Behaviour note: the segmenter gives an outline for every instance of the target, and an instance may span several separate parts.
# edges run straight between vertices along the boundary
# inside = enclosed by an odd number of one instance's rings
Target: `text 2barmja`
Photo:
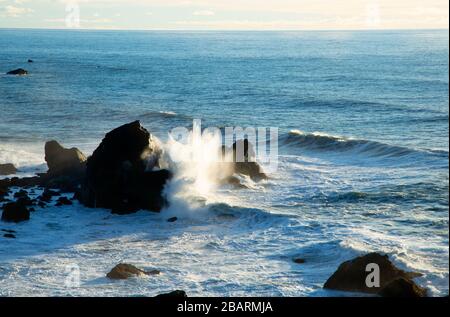
[[[205,314],[205,315],[210,314],[211,310],[224,312],[259,312],[262,314],[266,312],[273,312],[272,306],[270,302],[255,302],[247,301],[243,302],[223,301],[220,306],[214,306],[211,304],[196,304],[186,302],[178,304],[177,311],[180,312],[201,312]]]

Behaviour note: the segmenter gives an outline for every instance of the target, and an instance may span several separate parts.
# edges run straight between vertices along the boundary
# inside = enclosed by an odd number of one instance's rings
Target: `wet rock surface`
[[[345,262],[340,265],[335,273],[328,279],[324,285],[324,288],[328,289],[355,292],[360,292],[372,294],[377,294],[392,282],[399,279],[403,279],[416,286],[412,279],[421,275],[418,273],[410,272],[406,272],[398,268],[390,261],[388,256],[377,253],[371,253]],[[366,278],[370,272],[367,271],[367,266],[375,264],[379,267],[380,279],[380,287],[369,287],[366,282]],[[396,284],[391,285],[392,290]],[[401,289],[401,287],[397,287],[396,289]],[[388,294],[387,290],[384,294]]]
[[[184,298],[188,297],[185,291],[181,290],[177,290],[167,293],[160,294],[156,296],[154,297],[156,298],[169,298],[173,297],[178,298]]]
[[[9,175],[16,174],[18,170],[17,169],[14,165],[10,163],[5,163],[7,164],[0,164],[0,175]]]
[[[106,276],[111,279],[127,279],[134,276],[147,275],[157,275],[161,273],[157,270],[145,271],[134,266],[130,264],[125,263],[121,263],[117,265],[106,275]]]

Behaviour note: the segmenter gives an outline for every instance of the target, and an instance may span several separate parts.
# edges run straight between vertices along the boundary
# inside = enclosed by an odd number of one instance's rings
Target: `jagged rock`
[[[133,276],[146,275],[156,275],[160,273],[158,270],[154,270],[147,272],[136,267],[130,264],[122,263],[117,265],[106,275],[106,276],[111,279],[126,279]]]
[[[3,211],[2,215],[1,220],[7,222],[14,222],[19,223],[17,222],[25,221],[30,219],[30,213],[26,206],[21,202],[11,202],[3,206]]]
[[[155,298],[168,298],[173,297],[184,298],[188,297],[185,291],[181,290],[176,290],[171,292],[157,295]]]
[[[3,180],[5,181],[5,185],[9,187],[16,187],[27,188],[35,186],[40,186],[42,182],[42,178],[38,176],[34,176],[36,177],[27,177],[23,178],[13,177],[14,178]]]
[[[45,159],[49,168],[47,174],[41,174],[41,185],[42,185],[48,188],[57,188],[65,192],[75,192],[83,180],[84,180],[86,167],[86,156],[81,151],[76,148],[67,149],[62,146],[55,140],[46,142],[45,147]]]
[[[426,289],[418,286],[411,280],[401,277],[392,281],[385,286],[378,294],[379,295],[385,297],[426,297],[427,293]]]
[[[5,164],[0,164],[0,175],[10,175],[18,173],[16,168],[13,164],[9,163]]]
[[[18,75],[22,76],[23,75],[27,75],[28,73],[29,72],[21,68],[17,69],[16,69],[8,72],[7,75]]]
[[[62,146],[56,141],[52,140],[45,143],[45,159],[49,168],[47,173],[53,176],[68,175],[84,174],[86,158],[84,154],[76,148],[67,149]]]
[[[389,259],[387,255],[382,255],[378,253],[371,253],[366,255],[358,257],[352,260],[342,263],[337,270],[325,283],[324,288],[329,289],[356,292],[361,292],[373,294],[377,293],[391,282],[399,278],[403,278],[409,280],[420,275],[421,274],[410,272],[406,272],[396,267]],[[380,287],[368,287],[366,284],[367,275],[371,272],[366,272],[366,266],[373,263],[379,265],[380,281]]]
[[[122,214],[132,213],[142,209],[158,212],[166,205],[166,201],[162,194],[165,183],[172,176],[168,170],[151,171],[151,167],[157,165],[160,150],[148,131],[140,125],[138,120],[115,129],[107,134],[93,154],[87,161],[86,179],[77,195],[77,199],[86,206],[91,207],[111,209],[113,213]],[[149,157],[151,157],[152,166],[149,166]]]

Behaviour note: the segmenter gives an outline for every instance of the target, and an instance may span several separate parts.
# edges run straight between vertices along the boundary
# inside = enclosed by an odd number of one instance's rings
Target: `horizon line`
[[[310,31],[317,32],[322,31],[326,32],[337,31],[387,31],[449,31],[449,28],[366,28],[359,28],[351,29],[347,28],[338,29],[340,28],[330,29],[189,29],[151,28],[146,29],[132,28],[129,29],[125,28],[85,28],[81,27],[77,28],[59,27],[9,27],[0,27],[0,30],[29,30],[70,31],[151,31],[160,32],[164,31],[171,32],[306,32]]]

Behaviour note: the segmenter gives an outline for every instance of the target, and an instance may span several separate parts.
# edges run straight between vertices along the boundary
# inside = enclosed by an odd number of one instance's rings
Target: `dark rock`
[[[16,192],[14,195],[15,198],[28,197],[28,192],[24,190],[19,190],[21,191]]]
[[[85,171],[85,166],[86,158],[84,154],[76,148],[67,149],[62,146],[56,141],[52,141],[46,142],[45,147],[45,159],[49,168],[47,173],[53,177],[60,176],[76,176],[78,175],[83,176]]]
[[[235,176],[232,175],[224,178],[220,180],[220,184],[225,185],[230,185],[238,189],[243,189],[248,188],[247,186],[241,183],[239,178]]]
[[[42,182],[42,178],[38,176],[34,176],[36,177],[28,177],[22,178],[14,177],[9,180],[10,186],[13,187],[29,188],[30,187],[39,186]]]
[[[306,260],[301,258],[297,258],[293,260],[294,262],[298,264],[302,264],[306,263]]]
[[[7,163],[9,164],[0,164],[0,175],[7,175],[16,174],[18,170],[16,168],[13,164]]]
[[[178,220],[178,218],[176,217],[172,217],[167,220],[169,222],[174,222]]]
[[[24,205],[20,202],[11,202],[3,206],[3,211],[2,215],[1,220],[7,222],[14,222],[19,223],[17,222],[25,221],[30,219],[30,213],[26,206]]]
[[[9,192],[7,188],[4,188],[0,187],[0,202],[5,201],[5,197],[9,194]]]
[[[9,233],[16,233],[16,231],[15,230],[7,229],[1,229],[1,231]]]
[[[263,172],[261,168],[257,162],[236,162],[235,165],[235,172],[241,174],[250,176],[251,179],[255,181],[259,181],[268,178],[266,174]]]
[[[3,235],[3,237],[8,238],[15,238],[17,237],[13,234],[11,233],[7,233]]]
[[[385,297],[426,297],[427,293],[426,289],[418,286],[411,280],[401,277],[392,281],[385,286],[378,294],[379,295]]]
[[[30,59],[29,58],[27,62],[29,63],[33,63],[34,61]]]
[[[71,205],[73,205],[73,202],[66,197],[60,197],[57,201],[56,206]]]
[[[147,272],[136,267],[130,264],[122,263],[117,265],[106,275],[106,276],[111,279],[126,279],[133,276],[146,275],[156,275],[161,273],[157,270],[154,270]]]
[[[186,298],[187,296],[186,292],[182,290],[176,290],[171,292],[157,295],[155,298],[166,298],[175,297],[182,298]]]
[[[41,202],[45,202],[47,203],[51,201],[53,196],[59,196],[60,194],[59,192],[52,190],[45,188],[47,189],[44,189],[43,193],[38,197]]]
[[[21,68],[18,69],[7,72],[9,73],[6,74],[11,75],[27,75],[28,73],[29,72]]]
[[[17,199],[16,203],[20,204],[27,207],[34,205],[34,201],[30,198],[27,196],[23,197],[19,197],[21,198]]]
[[[391,282],[399,278],[404,278],[409,280],[420,275],[416,273],[406,272],[397,268],[389,259],[387,255],[382,255],[378,253],[371,253],[366,255],[358,257],[352,260],[342,263],[337,270],[325,283],[324,288],[338,290],[354,292],[361,292],[373,294],[377,293]],[[380,287],[368,287],[366,284],[366,277],[371,272],[366,272],[367,265],[372,263],[377,264],[380,270]]]
[[[256,161],[256,153],[252,144],[247,139],[239,140],[234,143],[231,149],[227,149],[224,147],[222,147],[222,154],[225,155],[228,153],[228,155],[232,153],[233,162],[231,166],[233,172],[249,176],[252,180],[257,181],[263,180],[268,178],[260,166]],[[237,184],[235,180],[231,179],[231,180]]]
[[[142,209],[159,212],[167,203],[162,193],[165,184],[172,174],[167,170],[150,171],[153,166],[148,166],[149,161],[157,163],[160,151],[156,143],[152,141],[150,133],[140,125],[138,120],[115,129],[107,134],[93,154],[87,161],[86,179],[76,196],[79,201],[87,207],[111,209],[113,213],[122,214],[132,213]]]

